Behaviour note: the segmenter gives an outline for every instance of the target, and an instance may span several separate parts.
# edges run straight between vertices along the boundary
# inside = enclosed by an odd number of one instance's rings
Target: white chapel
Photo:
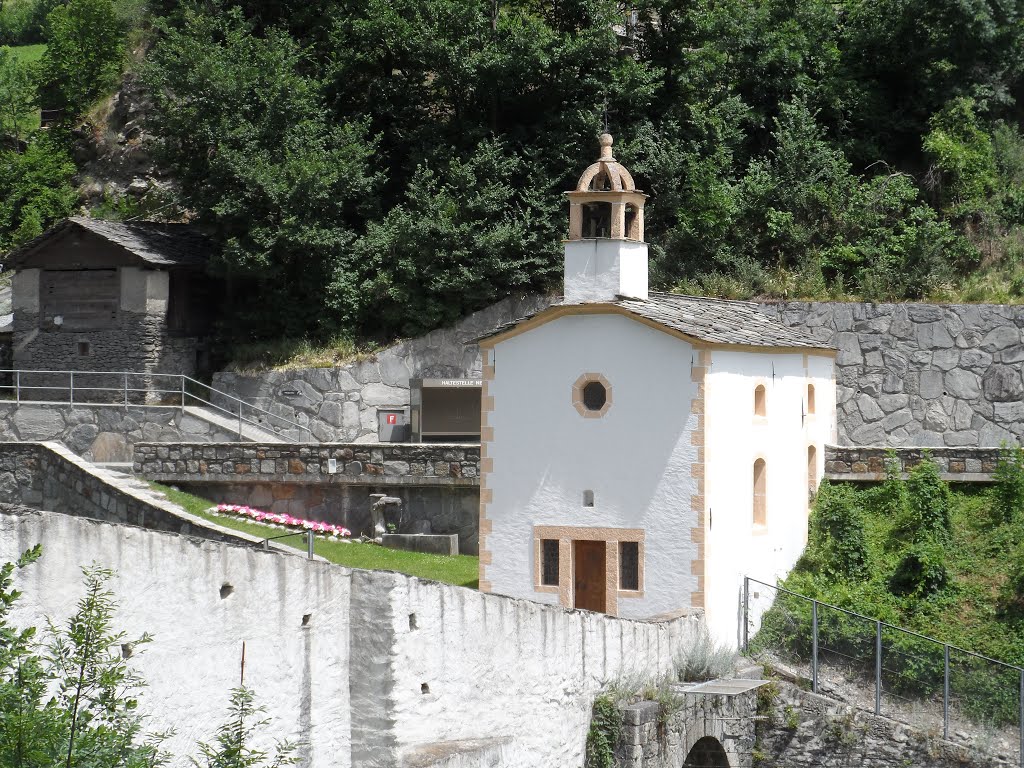
[[[658,293],[648,289],[648,248],[644,240],[644,195],[613,155],[611,135],[601,135],[601,158],[584,172],[569,199],[569,237],[565,244],[564,299],[547,309],[503,327],[480,341],[484,356],[480,525],[480,590],[632,618],[647,618],[684,609],[703,609],[713,635],[719,642],[739,643],[743,576],[771,582],[790,571],[806,544],[810,495],[822,475],[824,445],[836,439],[834,349],[769,319],[752,303]]]

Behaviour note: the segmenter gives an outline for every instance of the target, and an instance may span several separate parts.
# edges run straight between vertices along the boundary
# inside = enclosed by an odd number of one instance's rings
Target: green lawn
[[[370,543],[332,541],[318,537],[315,543],[315,553],[330,561],[345,566],[370,570],[388,570],[460,586],[474,588],[478,587],[478,557],[463,555],[451,557],[408,552],[389,549]],[[278,536],[285,532],[280,529],[250,521],[212,514],[207,511],[214,503],[200,497],[155,483],[150,483],[152,488],[165,494],[169,500],[191,513],[224,527],[261,537]],[[303,533],[280,539],[280,543],[287,544],[304,551],[306,545]]]

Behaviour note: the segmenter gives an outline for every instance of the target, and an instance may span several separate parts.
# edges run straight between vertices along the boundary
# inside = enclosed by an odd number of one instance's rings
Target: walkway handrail
[[[875,715],[882,715],[883,671],[883,629],[891,629],[931,643],[943,650],[943,737],[948,740],[950,731],[951,675],[951,651],[1011,670],[1015,673],[1018,699],[1017,721],[1019,744],[1019,762],[1024,767],[1024,667],[989,657],[889,623],[812,598],[782,587],[744,575],[743,586],[743,616],[742,639],[743,650],[747,652],[749,645],[750,605],[750,584],[756,584],[811,604],[811,688],[814,693],[819,692],[819,615],[822,608],[831,610],[874,624],[874,653]]]
[[[13,380],[11,384],[0,382],[0,391],[13,390],[16,402],[21,403],[25,394],[38,391],[67,393],[67,398],[58,400],[46,399],[38,402],[57,402],[76,405],[75,393],[117,393],[117,398],[111,397],[106,402],[129,406],[147,407],[153,403],[131,403],[131,395],[163,396],[176,401],[176,405],[183,409],[191,402],[198,402],[237,421],[238,440],[250,440],[243,432],[244,423],[263,430],[295,429],[304,434],[307,441],[311,438],[310,428],[183,374],[156,372],[75,370],[67,369],[0,369],[0,377],[10,376]],[[99,376],[115,377],[119,386],[85,386],[82,381]],[[53,376],[66,377],[66,382],[27,384],[35,376]],[[209,400],[189,390],[197,387],[206,388]],[[143,386],[128,386],[132,377],[143,377]],[[214,401],[216,398],[238,406],[230,409]],[[169,380],[167,388],[156,386],[156,379]],[[278,435],[282,440],[295,443],[300,441],[286,435]],[[258,420],[261,415],[272,423],[268,425]]]

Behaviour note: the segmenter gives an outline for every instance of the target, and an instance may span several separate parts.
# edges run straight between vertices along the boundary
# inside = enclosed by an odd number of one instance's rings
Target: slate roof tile
[[[688,296],[651,291],[647,300],[622,297],[613,303],[629,313],[652,321],[696,339],[711,343],[745,345],[759,347],[790,347],[814,349],[833,349],[834,347],[771,319],[760,311],[757,305],[751,302]],[[479,339],[484,339],[501,334],[548,310],[542,310],[497,328]],[[563,303],[552,305],[551,309],[572,305]]]

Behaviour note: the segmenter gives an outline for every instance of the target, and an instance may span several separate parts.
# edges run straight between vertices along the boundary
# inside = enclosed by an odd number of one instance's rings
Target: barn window
[[[640,571],[639,560],[639,542],[619,542],[619,560],[620,580],[619,589],[635,591],[639,590],[639,575]]]
[[[120,280],[116,269],[91,270],[44,270],[41,275],[41,327],[48,330],[81,331],[110,329],[117,327],[120,298]]]
[[[556,539],[541,539],[542,557],[541,584],[547,586],[558,586],[559,582],[559,541]]]
[[[754,397],[754,415],[762,417],[766,416],[766,390],[764,385],[759,385],[755,388]]]
[[[807,389],[807,414],[815,414],[815,389],[813,384],[808,384]]]
[[[766,462],[762,459],[758,459],[754,462],[753,469],[753,524],[756,526],[766,526]]]
[[[91,355],[91,347],[90,342],[86,341],[78,342],[78,355],[83,357]]]

